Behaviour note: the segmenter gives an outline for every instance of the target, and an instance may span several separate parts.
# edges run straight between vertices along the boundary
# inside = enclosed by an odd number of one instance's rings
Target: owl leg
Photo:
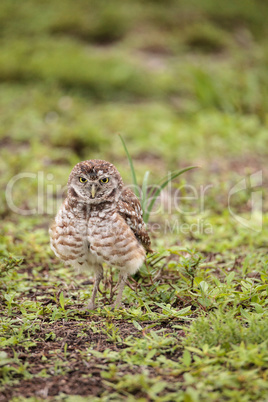
[[[95,274],[95,281],[92,294],[88,306],[87,304],[87,309],[90,310],[94,310],[96,307],[95,300],[99,285],[103,277],[103,269],[101,265],[97,267],[99,268],[98,269]]]
[[[122,296],[125,285],[127,278],[128,275],[126,274],[120,274],[118,284],[118,294],[115,303],[111,306],[114,307],[120,307],[121,305]]]

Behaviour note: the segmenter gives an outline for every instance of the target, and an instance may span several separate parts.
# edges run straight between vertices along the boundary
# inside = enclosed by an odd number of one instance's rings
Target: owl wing
[[[154,252],[151,248],[151,241],[144,222],[142,215],[142,210],[141,205],[139,200],[133,192],[130,189],[126,188],[122,191],[118,203],[118,212],[124,219],[128,225],[132,230],[139,241],[143,246],[147,252]]]

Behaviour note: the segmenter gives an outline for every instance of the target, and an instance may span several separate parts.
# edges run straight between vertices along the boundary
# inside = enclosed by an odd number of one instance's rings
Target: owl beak
[[[95,198],[96,192],[96,186],[94,183],[91,188],[91,192],[92,198]]]

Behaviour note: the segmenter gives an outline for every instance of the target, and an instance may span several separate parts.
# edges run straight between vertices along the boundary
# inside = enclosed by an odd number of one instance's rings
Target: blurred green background
[[[190,165],[200,165],[200,170],[185,174],[184,180],[195,186],[213,184],[206,200],[208,209],[218,213],[226,208],[229,188],[242,178],[260,169],[266,172],[266,159],[268,151],[267,111],[268,3],[261,0],[242,0],[219,2],[211,0],[114,0],[109,2],[101,0],[24,0],[2,0],[0,7],[0,94],[0,158],[1,218],[16,219],[6,204],[5,195],[6,183],[19,172],[44,172],[45,183],[51,183],[46,174],[53,174],[53,186],[65,184],[72,166],[80,160],[99,158],[109,160],[118,167],[126,183],[131,183],[130,172],[122,145],[117,134],[122,133],[134,161],[140,183],[146,170],[150,170],[152,183],[165,175],[167,171]],[[14,189],[16,205],[26,210],[36,206],[37,194],[37,180],[19,180]],[[244,210],[247,194],[238,197],[236,208]]]

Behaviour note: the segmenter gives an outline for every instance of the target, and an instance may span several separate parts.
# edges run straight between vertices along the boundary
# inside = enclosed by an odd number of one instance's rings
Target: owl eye
[[[83,183],[87,182],[87,179],[82,177],[80,177],[79,180],[82,184]]]
[[[100,179],[101,184],[102,183],[106,183],[105,184],[109,182],[109,178],[104,178]]]

